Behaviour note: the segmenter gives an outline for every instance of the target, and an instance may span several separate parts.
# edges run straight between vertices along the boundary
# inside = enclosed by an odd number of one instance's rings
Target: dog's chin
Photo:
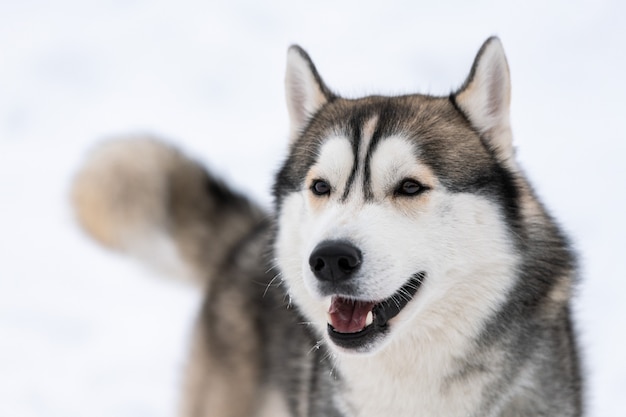
[[[390,297],[381,301],[370,301],[344,297],[337,295],[332,297],[327,320],[327,338],[333,346],[343,353],[352,354],[371,354],[379,350],[389,338],[394,324],[394,318],[404,310],[415,297],[426,275],[423,271],[415,274],[400,288]]]

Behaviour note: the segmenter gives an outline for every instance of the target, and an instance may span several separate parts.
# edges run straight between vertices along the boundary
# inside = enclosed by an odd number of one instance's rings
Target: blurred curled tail
[[[202,285],[222,264],[236,245],[266,222],[266,215],[262,210],[212,176],[198,163],[190,159],[173,147],[152,138],[138,137],[108,141],[97,147],[88,157],[76,175],[71,188],[71,200],[79,225],[93,238],[105,247],[130,254],[152,266],[170,273],[190,276]]]

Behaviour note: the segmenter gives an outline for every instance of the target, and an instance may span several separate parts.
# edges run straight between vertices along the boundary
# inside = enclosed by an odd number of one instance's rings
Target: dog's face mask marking
[[[276,241],[277,261],[292,298],[311,322],[338,351],[369,353],[378,351],[396,338],[425,335],[430,329],[452,324],[450,310],[458,312],[460,327],[474,316],[480,317],[501,300],[496,299],[510,283],[510,270],[514,263],[502,211],[492,195],[502,179],[484,178],[485,172],[492,172],[498,156],[488,150],[478,133],[448,99],[423,96],[408,96],[395,98],[373,97],[357,100],[344,100],[330,93],[305,53],[298,49],[291,49],[287,80],[288,102],[292,125],[292,145],[290,157],[279,174],[276,189],[279,227]],[[497,116],[497,100],[490,96],[486,99],[493,116],[481,118],[487,129],[496,129],[487,123],[503,123]],[[463,96],[463,103],[474,106],[481,98],[471,94]]]
[[[401,138],[388,138],[371,155],[364,151],[354,156],[348,139],[334,137],[321,146],[319,159],[311,168],[307,177],[304,205],[311,232],[305,238],[304,251],[311,254],[302,266],[304,284],[309,294],[327,306],[327,333],[334,343],[344,348],[360,350],[371,345],[389,331],[389,321],[400,313],[403,308],[413,297],[421,285],[425,275],[422,269],[424,262],[412,254],[412,240],[406,238],[406,230],[413,226],[412,213],[418,212],[428,199],[427,192],[433,185],[422,182],[427,178],[432,182],[432,177],[416,164],[413,147]],[[325,186],[325,193],[317,193],[321,181]],[[369,138],[361,137],[361,144],[367,144]]]

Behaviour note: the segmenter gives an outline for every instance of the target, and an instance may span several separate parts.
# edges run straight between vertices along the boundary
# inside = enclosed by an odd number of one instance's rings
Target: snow
[[[519,158],[549,207],[569,233],[581,255],[582,280],[575,306],[588,381],[589,416],[624,416],[622,397],[626,389],[626,331],[626,303],[621,300],[626,286],[626,220],[625,172],[622,158],[626,150],[624,115],[626,56],[625,4],[617,1],[437,2],[318,1],[314,2],[197,1],[131,0],[82,1],[0,0],[0,399],[0,415],[15,417],[46,416],[174,416],[191,324],[200,302],[200,294],[178,282],[158,278],[130,260],[99,249],[76,228],[67,203],[68,184],[86,152],[100,140],[129,132],[153,132],[175,143],[264,204],[269,204],[270,181],[286,147],[287,121],[282,85],[286,47],[297,42],[308,50],[330,87],[347,94],[414,92],[446,93],[462,83],[477,49],[487,36],[499,34],[507,52],[513,80],[512,120]]]

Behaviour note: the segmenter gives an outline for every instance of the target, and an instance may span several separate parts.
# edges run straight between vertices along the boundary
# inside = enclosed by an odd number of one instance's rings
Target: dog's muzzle
[[[327,240],[318,244],[312,252],[309,259],[310,268],[318,282],[318,288],[323,295],[332,297],[328,315],[328,334],[330,338],[336,345],[350,350],[361,351],[388,333],[388,322],[398,314],[413,299],[425,277],[425,272],[419,272],[410,277],[404,285],[390,298],[383,300],[364,300],[360,299],[358,290],[359,284],[355,278],[363,260],[361,251],[347,240]]]

